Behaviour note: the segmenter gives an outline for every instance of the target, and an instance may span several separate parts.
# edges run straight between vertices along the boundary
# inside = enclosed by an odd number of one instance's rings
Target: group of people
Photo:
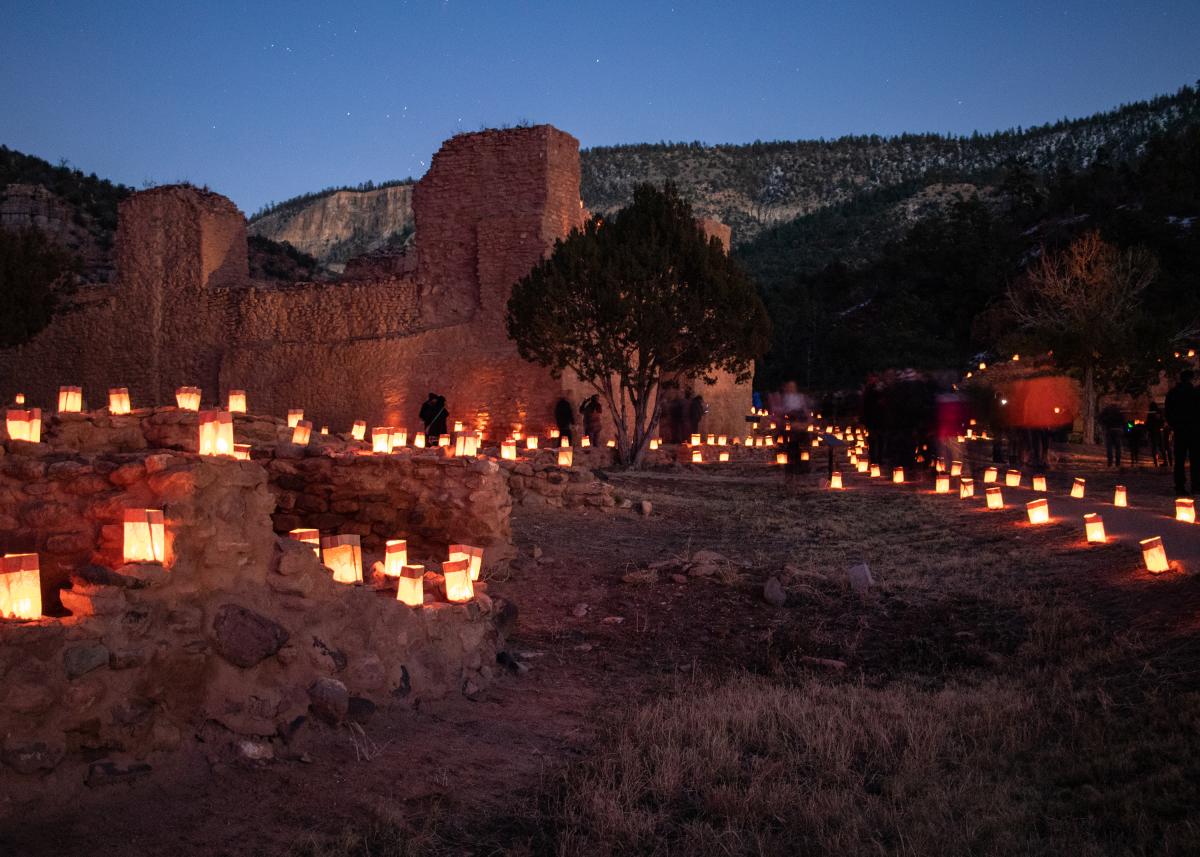
[[[596,446],[600,445],[603,407],[596,393],[583,400],[578,409],[583,418],[583,430],[591,445]],[[561,397],[555,406],[555,422],[561,436],[567,439],[569,445],[575,446],[575,411],[570,400]]]
[[[1173,467],[1175,493],[1180,496],[1197,493],[1200,486],[1200,465],[1196,462],[1200,455],[1200,391],[1194,386],[1195,374],[1191,369],[1180,373],[1179,382],[1169,390],[1162,410],[1152,401],[1145,420],[1130,420],[1117,404],[1108,404],[1098,413],[1098,421],[1103,435],[1108,466],[1120,468],[1123,463],[1123,451],[1127,452],[1129,464],[1138,466],[1144,448],[1149,447],[1150,461],[1154,466]],[[1191,486],[1188,492],[1187,469],[1191,468]]]

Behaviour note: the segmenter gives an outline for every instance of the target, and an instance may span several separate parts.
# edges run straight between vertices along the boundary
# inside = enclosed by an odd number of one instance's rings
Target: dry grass
[[[658,701],[616,715],[589,759],[549,775],[535,792],[516,796],[506,816],[439,815],[415,831],[391,820],[376,821],[336,843],[308,843],[303,853],[324,857],[446,854],[583,855],[1014,855],[1179,855],[1200,853],[1200,645],[1143,617],[1160,610],[1167,581],[1133,581],[1136,555],[1119,547],[1082,551],[1069,527],[1030,528],[937,498],[870,492],[788,492],[752,484],[719,486],[646,479],[638,488],[665,517],[659,558],[705,546],[747,561],[747,577],[699,584],[754,593],[763,575],[787,568],[788,613],[767,641],[770,655],[746,670],[677,680]],[[864,602],[845,590],[844,569],[865,558],[879,586]],[[804,655],[840,657],[853,665],[844,675],[828,676],[805,668]],[[639,595],[663,583],[626,587]],[[744,609],[763,610],[751,594]]]

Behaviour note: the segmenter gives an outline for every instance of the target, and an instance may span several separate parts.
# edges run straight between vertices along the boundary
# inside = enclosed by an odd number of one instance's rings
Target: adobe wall
[[[122,202],[116,246],[117,281],[112,286],[84,288],[28,345],[0,352],[0,398],[26,392],[30,404],[52,410],[60,384],[82,385],[87,406],[102,407],[109,386],[128,386],[135,407],[169,404],[178,385],[201,386],[206,404],[222,402],[229,388],[247,389],[256,411],[281,414],[302,406],[314,423],[345,431],[356,419],[417,429],[417,412],[430,390],[446,395],[452,416],[480,428],[536,430],[553,423],[553,406],[565,390],[577,406],[584,393],[576,384],[555,382],[545,370],[521,360],[506,333],[504,317],[511,286],[587,215],[580,202],[578,140],[549,126],[459,135],[446,142],[413,192],[415,239],[407,255],[350,267],[351,275],[341,282],[270,285],[248,279],[245,218],[229,199],[194,187],[170,186],[137,193]],[[729,390],[731,405],[714,407],[713,430],[736,431],[723,414],[739,415],[749,408],[749,387]],[[728,244],[729,228],[711,221],[701,224]]]

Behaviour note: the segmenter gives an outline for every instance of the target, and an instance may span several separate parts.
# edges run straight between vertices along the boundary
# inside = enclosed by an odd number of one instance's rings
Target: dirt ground
[[[934,690],[953,681],[998,677],[1031,685],[1048,678],[1044,666],[1070,649],[1072,677],[1130,714],[1129,730],[1146,730],[1149,745],[1195,751],[1197,724],[1171,712],[1193,710],[1200,687],[1200,578],[1180,575],[1150,576],[1129,546],[1085,547],[1075,526],[1029,527],[1016,510],[999,517],[948,498],[856,479],[841,494],[823,490],[816,474],[787,484],[774,467],[748,464],[734,469],[683,467],[611,478],[620,496],[651,501],[653,513],[519,509],[513,517],[519,560],[490,587],[519,606],[518,630],[507,647],[521,668],[507,671],[478,698],[379,708],[357,733],[348,728],[324,732],[297,758],[211,766],[197,755],[140,782],[96,790],[0,830],[0,855],[296,854],[374,853],[345,832],[382,825],[419,836],[444,825],[470,834],[472,843],[452,853],[499,853],[527,834],[515,816],[595,753],[636,709],[683,692],[714,688],[738,674],[883,687],[899,679]],[[1197,784],[1182,789],[1200,764],[1191,757],[1167,782],[1130,772],[1122,786],[1170,793],[1160,804],[1167,815],[1196,797]],[[684,560],[701,550],[717,551],[729,560],[710,563],[705,576],[686,576],[685,567],[649,568],[671,558]],[[865,596],[850,590],[845,569],[865,560],[875,583]],[[773,575],[785,586],[788,601],[779,608],[763,601],[763,582]],[[1131,492],[1158,496],[1157,473],[1130,478]],[[1075,640],[1104,640],[1102,657],[1078,655]],[[1134,751],[1118,729],[1107,734],[1114,755]],[[1104,773],[1072,773],[1081,778],[1110,777],[1119,766],[1091,759]],[[1093,810],[1068,802],[1063,812],[1104,812],[1103,801]],[[1178,832],[1174,815],[1149,828]]]

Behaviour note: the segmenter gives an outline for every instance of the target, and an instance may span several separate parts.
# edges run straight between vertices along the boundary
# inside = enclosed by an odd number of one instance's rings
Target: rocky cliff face
[[[80,207],[72,204],[43,186],[35,184],[13,183],[0,188],[0,228],[16,230],[31,227],[41,230],[56,243],[79,255],[83,264],[83,280],[90,282],[107,282],[112,276],[112,236]]]
[[[342,190],[312,199],[299,206],[285,204],[251,221],[247,230],[252,234],[287,243],[317,258],[332,268],[339,269],[353,256],[391,247],[401,247],[412,233],[412,184],[401,184],[368,191]]]

